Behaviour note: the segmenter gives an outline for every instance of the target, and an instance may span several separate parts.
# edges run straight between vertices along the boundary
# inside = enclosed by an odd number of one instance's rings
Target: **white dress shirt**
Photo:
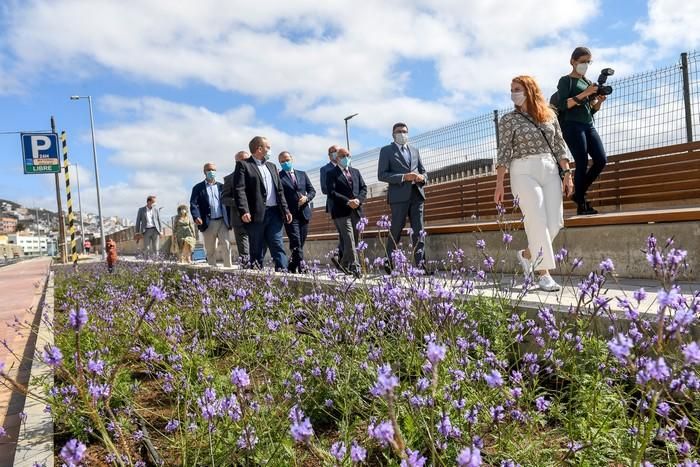
[[[276,192],[273,181],[273,177],[264,161],[262,161],[255,159],[256,164],[261,174],[266,191],[266,206],[269,207],[277,206],[277,199]]]

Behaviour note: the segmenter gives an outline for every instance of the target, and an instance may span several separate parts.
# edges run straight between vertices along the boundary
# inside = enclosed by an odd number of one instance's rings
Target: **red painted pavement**
[[[15,317],[22,323],[31,324],[35,317],[35,307],[39,303],[52,258],[43,257],[21,262],[0,268],[0,340],[7,343],[10,349],[18,356],[27,355],[31,358],[33,349],[27,349],[28,340],[30,333],[25,329],[19,334],[7,324],[15,323]],[[14,447],[20,424],[19,413],[23,410],[24,398],[14,395],[4,386],[0,386],[0,426],[4,427],[10,436],[0,439],[0,466],[10,465],[14,456]],[[2,345],[0,349],[0,363],[5,362],[5,372],[13,377],[26,380],[28,376],[26,371],[20,372],[20,361]],[[23,370],[30,368],[25,361]]]

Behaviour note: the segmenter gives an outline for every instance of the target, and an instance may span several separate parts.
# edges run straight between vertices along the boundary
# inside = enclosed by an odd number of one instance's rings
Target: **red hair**
[[[554,113],[553,111],[545,99],[540,88],[532,76],[521,75],[514,78],[512,81],[518,83],[523,86],[525,92],[527,113],[536,121],[539,123],[544,123],[554,119]]]

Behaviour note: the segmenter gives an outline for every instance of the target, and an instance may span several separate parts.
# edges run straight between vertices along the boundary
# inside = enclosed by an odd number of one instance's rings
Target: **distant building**
[[[9,245],[18,245],[22,250],[24,256],[43,256],[49,254],[49,238],[45,236],[11,234],[7,236]]]
[[[17,228],[18,221],[16,218],[5,216],[0,217],[0,233],[12,233],[16,232]]]

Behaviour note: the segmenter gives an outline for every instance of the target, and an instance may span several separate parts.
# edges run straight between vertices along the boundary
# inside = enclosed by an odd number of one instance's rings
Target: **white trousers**
[[[217,239],[218,241],[218,247],[223,249],[223,256],[224,266],[231,267],[231,250],[230,246],[229,233],[223,219],[218,219],[214,220],[210,220],[206,230],[202,232],[207,259],[208,264],[215,267],[217,263]]]
[[[510,165],[510,173],[511,191],[519,200],[519,205],[524,217],[524,226],[535,271],[548,270],[556,268],[552,243],[563,225],[563,212],[562,185],[555,160],[551,154],[540,154],[513,160]]]

